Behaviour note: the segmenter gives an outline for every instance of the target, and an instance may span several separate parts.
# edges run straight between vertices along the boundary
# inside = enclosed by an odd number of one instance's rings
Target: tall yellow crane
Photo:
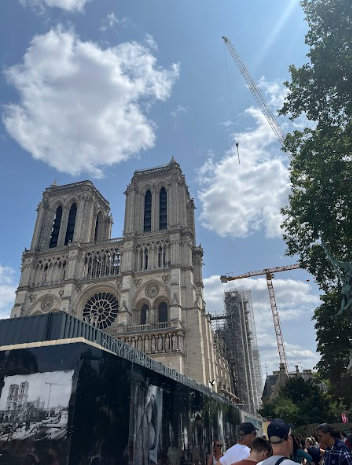
[[[251,277],[253,276],[266,275],[267,286],[268,288],[271,307],[273,318],[274,326],[276,337],[280,361],[280,364],[284,364],[286,372],[288,372],[288,368],[284,344],[284,341],[282,333],[281,328],[279,313],[277,308],[273,284],[272,280],[273,278],[273,273],[292,270],[300,268],[300,264],[292,264],[294,265],[289,265],[248,272],[237,276],[232,276],[228,274],[220,276],[221,283],[226,283],[230,281]]]

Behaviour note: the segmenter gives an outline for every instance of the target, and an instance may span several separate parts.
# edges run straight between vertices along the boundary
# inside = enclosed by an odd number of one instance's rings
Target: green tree
[[[332,399],[331,395],[323,391],[319,379],[306,381],[301,377],[289,378],[286,384],[281,389],[278,397],[272,401],[265,404],[259,412],[262,416],[274,418],[275,417],[281,418],[288,423],[292,423],[297,427],[315,423],[332,422],[339,421],[339,415],[345,410],[345,406],[339,401]]]
[[[309,28],[305,42],[309,47],[308,62],[299,68],[290,66],[291,82],[286,82],[288,93],[280,113],[288,115],[292,121],[302,116],[309,121],[305,129],[288,134],[285,140],[284,149],[292,154],[290,173],[292,189],[288,205],[281,210],[285,216],[283,226],[288,255],[299,255],[301,266],[313,274],[320,287],[325,293],[322,304],[315,312],[318,348],[322,358],[318,366],[319,371],[330,378],[332,388],[342,389],[346,380],[347,355],[352,343],[352,325],[345,316],[336,316],[341,304],[341,285],[321,245],[322,239],[334,257],[342,261],[352,262],[352,76],[352,2],[348,0],[301,0]],[[350,402],[349,397],[344,396],[345,400]]]
[[[342,397],[347,407],[352,408],[351,390],[352,382],[352,377],[345,372],[349,361],[349,356],[352,349],[352,341],[351,336],[352,330],[350,322],[346,314],[341,316],[335,314],[337,305],[339,301],[339,294],[336,292],[322,297],[323,304],[316,309],[314,317],[316,321],[315,326],[318,341],[317,350],[321,354],[321,358],[317,365],[318,370],[321,375],[322,379],[329,380],[329,392],[331,392],[332,398],[339,402]]]

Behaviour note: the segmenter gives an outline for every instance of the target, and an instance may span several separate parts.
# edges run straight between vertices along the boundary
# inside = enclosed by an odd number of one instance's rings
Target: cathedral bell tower
[[[31,247],[23,252],[20,283],[16,293],[16,300],[11,315],[13,317],[58,310],[64,310],[73,313],[72,299],[76,292],[77,279],[81,277],[83,265],[81,261],[82,257],[82,246],[87,243],[110,239],[112,222],[109,204],[89,180],[62,186],[58,186],[56,182],[44,191],[42,199],[37,208],[37,217]]]

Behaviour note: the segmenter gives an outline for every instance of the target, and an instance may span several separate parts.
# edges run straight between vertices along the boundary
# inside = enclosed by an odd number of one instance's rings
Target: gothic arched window
[[[152,205],[152,195],[150,190],[146,190],[148,191],[145,193],[144,204],[144,232],[150,232],[151,230],[151,225]]]
[[[102,216],[100,212],[99,212],[96,218],[95,230],[94,235],[94,242],[96,242],[101,239],[100,236],[100,232],[102,225]]]
[[[56,212],[54,218],[51,235],[50,240],[49,248],[53,248],[57,247],[59,234],[60,230],[62,215],[62,206],[58,206],[60,207],[57,207]]]
[[[158,306],[158,322],[160,323],[169,321],[168,320],[168,306],[166,302],[161,302]]]
[[[77,210],[77,206],[76,203],[73,203],[70,209],[69,214],[67,227],[65,239],[65,245],[66,245],[70,242],[72,242],[74,233],[76,217]]]
[[[149,310],[149,308],[147,304],[144,304],[141,309],[140,314],[140,323],[141,325],[145,325],[147,322],[147,314]]]
[[[159,198],[159,230],[163,230],[167,229],[167,192],[166,190],[163,186],[160,191]]]

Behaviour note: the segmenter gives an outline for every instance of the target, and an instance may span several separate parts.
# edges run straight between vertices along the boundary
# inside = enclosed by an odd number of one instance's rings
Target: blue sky
[[[30,246],[36,215],[35,210],[41,198],[42,191],[56,179],[60,185],[90,178],[110,203],[114,220],[113,237],[121,237],[124,217],[124,191],[135,170],[166,164],[173,155],[180,164],[197,207],[197,240],[204,248],[205,294],[208,312],[215,313],[223,308],[223,293],[226,288],[248,288],[252,290],[258,340],[264,373],[278,368],[278,357],[266,283],[263,277],[222,285],[218,276],[231,271],[235,274],[293,263],[295,259],[285,256],[285,247],[280,230],[280,207],[286,204],[290,189],[287,168],[287,160],[238,70],[224,47],[221,36],[228,35],[250,72],[274,110],[280,108],[285,92],[282,82],[289,79],[289,64],[301,65],[307,61],[304,38],[307,28],[298,0],[205,1],[129,0],[11,0],[0,4],[1,73],[0,78],[1,117],[0,137],[1,226],[0,257],[0,316],[8,316],[13,303],[23,249]],[[274,283],[289,367],[312,368],[318,360],[312,316],[315,307],[319,305],[318,291],[311,277],[303,269],[276,274]],[[294,126],[286,120],[280,120],[284,132]],[[241,164],[237,161],[236,144],[238,141]]]

